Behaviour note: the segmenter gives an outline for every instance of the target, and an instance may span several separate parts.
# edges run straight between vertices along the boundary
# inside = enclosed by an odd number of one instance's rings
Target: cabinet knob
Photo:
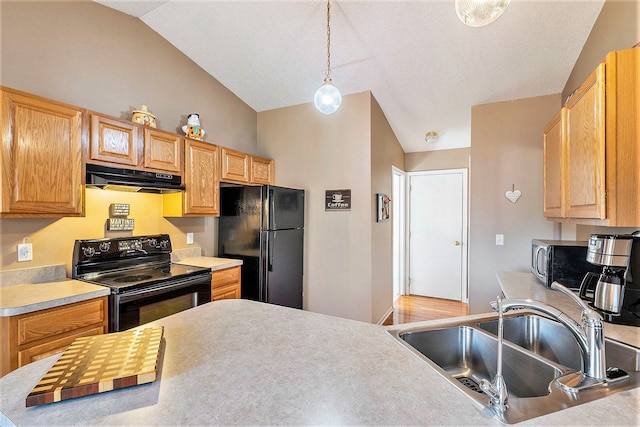
[[[461,244],[461,242],[456,240],[455,242],[455,246],[460,246]]]

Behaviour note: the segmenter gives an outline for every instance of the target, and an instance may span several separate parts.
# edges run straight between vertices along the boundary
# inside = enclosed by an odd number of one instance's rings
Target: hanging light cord
[[[325,75],[325,79],[331,80],[330,54],[330,41],[331,37],[330,22],[330,0],[328,0],[327,3],[327,70]]]

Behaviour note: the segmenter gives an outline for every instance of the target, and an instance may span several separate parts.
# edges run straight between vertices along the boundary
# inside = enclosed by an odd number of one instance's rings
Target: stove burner
[[[114,282],[123,283],[136,282],[146,280],[151,278],[153,276],[149,275],[144,275],[140,274],[142,275],[132,275],[120,277],[115,279]]]

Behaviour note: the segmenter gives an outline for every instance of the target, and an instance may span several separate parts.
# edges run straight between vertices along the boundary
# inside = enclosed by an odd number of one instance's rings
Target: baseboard
[[[393,307],[392,305],[383,316],[377,323],[377,325],[383,325],[387,318],[393,314]]]

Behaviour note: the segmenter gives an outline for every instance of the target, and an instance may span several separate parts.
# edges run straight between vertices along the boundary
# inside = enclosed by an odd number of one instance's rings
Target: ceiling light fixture
[[[459,18],[465,25],[473,27],[478,27],[487,25],[493,22],[500,17],[510,3],[510,0],[455,0],[455,7],[456,13]]]
[[[438,136],[439,136],[438,132],[432,131],[428,132],[427,132],[425,136],[425,141],[428,143],[433,143],[437,142]]]
[[[341,104],[342,98],[340,91],[333,85],[331,77],[330,54],[330,0],[327,0],[327,68],[323,85],[316,91],[314,98],[314,103],[316,107],[321,113],[329,115],[338,110]]]

